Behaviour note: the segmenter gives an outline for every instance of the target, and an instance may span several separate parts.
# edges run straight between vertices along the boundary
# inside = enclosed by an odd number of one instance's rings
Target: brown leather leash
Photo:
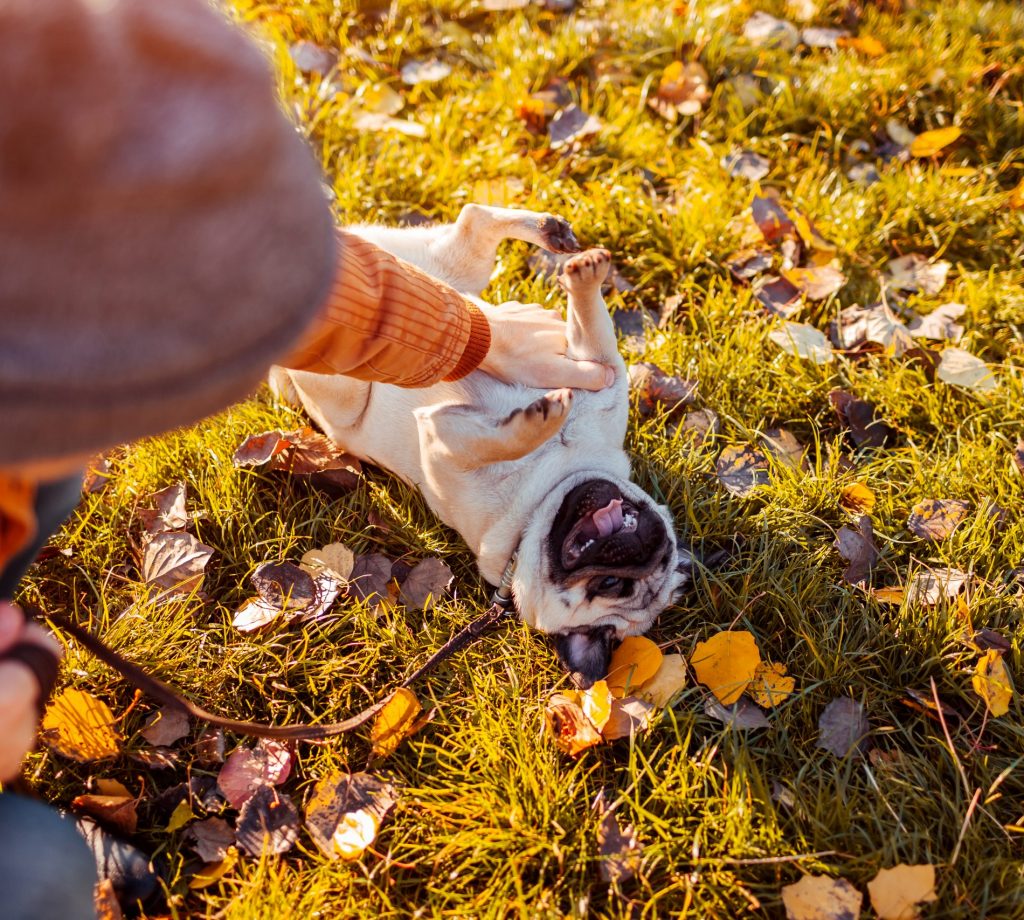
[[[296,741],[319,741],[355,730],[370,720],[384,708],[391,694],[342,722],[317,725],[304,724],[280,726],[221,717],[198,706],[171,686],[148,673],[113,650],[93,634],[57,613],[44,613],[45,618],[71,636],[96,657],[118,672],[132,684],[163,705],[178,709],[197,719],[232,732],[249,736]],[[510,618],[514,609],[511,587],[515,561],[514,555],[505,570],[500,584],[491,597],[491,607],[456,633],[422,665],[398,686],[405,689],[447,659]],[[40,684],[40,708],[43,708],[57,678],[57,661],[51,654],[37,646],[20,642],[2,657],[21,661],[33,670]]]

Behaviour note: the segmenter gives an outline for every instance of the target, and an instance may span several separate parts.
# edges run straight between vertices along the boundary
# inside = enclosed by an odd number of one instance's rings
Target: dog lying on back
[[[594,248],[568,260],[561,281],[568,296],[566,331],[569,357],[596,361],[615,368],[615,384],[598,392],[564,389],[548,392],[501,382],[478,370],[460,380],[417,389],[274,368],[270,382],[282,397],[300,403],[330,438],[347,451],[387,469],[419,488],[437,517],[458,531],[475,555],[480,572],[489,583],[497,585],[510,559],[516,555],[512,593],[521,619],[553,637],[560,657],[583,685],[605,676],[614,641],[643,632],[691,579],[693,558],[678,546],[669,512],[629,480],[630,468],[623,446],[628,413],[627,374],[600,289],[611,265],[608,251]],[[524,240],[554,252],[578,252],[580,246],[566,221],[530,211],[467,205],[454,224],[421,228],[352,227],[348,229],[476,299],[491,277],[499,243],[506,238]]]

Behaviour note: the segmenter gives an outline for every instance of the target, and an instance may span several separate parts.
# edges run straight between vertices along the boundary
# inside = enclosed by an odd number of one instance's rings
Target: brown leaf
[[[376,603],[388,599],[388,584],[391,579],[392,561],[382,554],[369,554],[357,556],[349,581],[348,592],[349,596],[361,601]]]
[[[733,177],[741,177],[756,182],[767,176],[771,169],[771,164],[769,160],[753,151],[747,150],[734,150],[729,154],[723,157],[720,162],[722,167]]]
[[[316,587],[313,579],[308,572],[289,562],[260,564],[251,577],[252,584],[260,596],[267,604],[285,611],[307,609],[316,599]]]
[[[870,518],[865,515],[859,519],[857,530],[844,526],[839,530],[834,545],[842,556],[849,564],[843,575],[845,581],[856,586],[865,584],[868,575],[877,561],[879,553],[873,538],[873,530]]]
[[[307,830],[321,852],[330,859],[355,859],[372,843],[377,831],[396,803],[398,794],[392,785],[366,773],[351,774],[336,772],[319,781],[307,806],[305,822]]]
[[[588,748],[601,743],[601,735],[590,720],[585,714],[578,701],[569,695],[556,693],[552,695],[545,708],[545,721],[554,738],[555,744],[561,751],[575,757]]]
[[[862,348],[868,343],[874,343],[882,347],[886,353],[898,358],[917,347],[908,328],[886,304],[877,304],[867,308],[854,305],[841,311],[837,320],[831,324],[830,334],[837,347],[849,350]]]
[[[428,558],[418,562],[402,583],[400,595],[402,603],[413,610],[425,610],[432,606],[445,595],[454,578],[452,571],[443,561],[437,558]]]
[[[698,382],[667,374],[654,364],[645,362],[630,365],[628,372],[631,389],[637,394],[639,411],[645,416],[653,414],[660,403],[668,413],[684,405],[690,404],[696,399]]]
[[[936,308],[930,313],[924,316],[915,315],[907,327],[910,334],[916,338],[922,338],[941,341],[959,342],[964,332],[964,327],[956,322],[966,311],[966,305],[958,303],[950,302]]]
[[[741,696],[734,702],[728,705],[722,704],[713,694],[705,698],[703,706],[705,714],[725,724],[727,728],[734,730],[752,730],[770,727],[770,722],[761,709],[745,696]]]
[[[165,747],[173,744],[189,734],[190,728],[189,718],[186,712],[176,707],[164,706],[157,712],[148,717],[144,727],[140,733],[150,744],[159,747]]]
[[[83,494],[101,494],[111,483],[111,467],[107,458],[102,455],[96,455],[87,464],[83,484]]]
[[[709,438],[718,434],[721,426],[717,413],[710,409],[699,409],[687,413],[679,428],[684,436],[689,436],[699,443],[703,443]]]
[[[217,786],[232,807],[239,808],[263,785],[278,785],[284,782],[291,773],[292,755],[285,745],[273,740],[262,740],[256,748],[237,748],[227,759],[217,776]]]
[[[796,236],[796,227],[788,214],[775,198],[763,196],[755,196],[752,205],[752,216],[766,242],[774,243],[786,237]]]
[[[807,450],[789,430],[781,427],[765,429],[760,435],[760,439],[767,452],[779,463],[795,471],[808,470],[808,463],[806,458]]]
[[[897,432],[879,417],[873,403],[857,399],[850,394],[840,389],[834,389],[829,394],[829,398],[841,422],[849,428],[851,436],[856,446],[879,448],[892,445],[896,441]]]
[[[633,826],[628,824],[624,829],[619,825],[614,809],[606,806],[603,789],[598,795],[592,807],[600,817],[597,833],[598,851],[601,858],[599,865],[600,876],[603,881],[615,885],[619,885],[633,878],[640,864],[640,859],[643,848],[637,839]]]
[[[361,463],[336,446],[325,436],[316,432],[310,426],[286,432],[275,430],[251,436],[244,441],[235,452],[233,462],[236,467],[251,467],[267,465],[268,470],[282,470],[295,475],[310,475],[335,472],[344,473],[343,480],[347,482],[349,477],[360,475]]]
[[[891,260],[887,265],[889,285],[902,290],[934,295],[944,286],[948,272],[951,267],[950,263],[941,260],[933,262],[921,254],[914,253]]]
[[[223,728],[210,726],[203,730],[195,744],[195,750],[198,762],[203,765],[224,764],[225,756],[225,740]]]
[[[754,297],[766,310],[771,315],[787,318],[792,316],[800,310],[803,304],[800,291],[790,280],[772,275],[764,277],[754,284],[753,289]]]
[[[186,493],[186,485],[182,481],[155,493],[150,497],[157,501],[154,509],[143,509],[139,511],[139,518],[147,534],[153,534],[183,530],[190,520],[185,507]]]
[[[212,817],[205,820],[194,823],[188,828],[187,837],[191,839],[193,848],[204,862],[214,862],[224,859],[227,854],[227,850],[235,844],[235,832],[226,821],[218,817]]]
[[[784,277],[797,289],[810,300],[822,300],[839,291],[846,283],[846,276],[838,269],[830,265],[812,265],[802,268],[794,268],[783,272]]]
[[[899,604],[907,597],[911,602],[924,606],[934,606],[945,600],[955,598],[970,580],[968,573],[953,568],[943,567],[934,567],[917,570],[905,586],[896,586],[877,589],[871,593],[882,603]]]
[[[721,453],[716,463],[717,478],[731,494],[741,497],[747,497],[757,488],[768,483],[769,479],[767,457],[753,446],[727,446]]]
[[[298,837],[299,829],[299,814],[290,797],[265,784],[259,787],[241,808],[235,833],[237,846],[254,857],[282,854],[291,849]]]
[[[551,149],[556,150],[573,144],[596,134],[602,130],[602,122],[595,116],[588,114],[575,104],[571,104],[557,113],[550,123],[549,130],[549,141]]]
[[[190,534],[183,532],[155,534],[146,547],[143,559],[142,574],[146,583],[165,589],[175,589],[183,594],[199,590],[203,582],[205,569],[214,552],[212,548],[201,543]]]
[[[84,814],[95,819],[98,823],[122,835],[129,836],[135,833],[137,826],[137,800],[130,796],[94,794],[86,794],[75,797],[71,803],[72,810],[79,814]]]
[[[725,264],[733,276],[740,281],[749,281],[762,273],[771,269],[772,265],[772,259],[771,254],[763,250],[751,248],[744,248],[727,257]]]
[[[951,535],[958,525],[966,519],[970,507],[968,503],[961,500],[939,499],[926,499],[916,504],[912,509],[907,525],[908,529],[918,537],[932,541],[939,541]]]
[[[860,703],[846,697],[842,697],[833,700],[827,705],[818,722],[820,733],[817,746],[825,749],[839,757],[844,757],[851,753],[862,751],[871,730],[870,724]]]

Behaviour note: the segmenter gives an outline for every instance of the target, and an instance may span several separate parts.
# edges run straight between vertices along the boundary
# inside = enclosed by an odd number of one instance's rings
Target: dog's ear
[[[613,626],[602,626],[583,631],[556,635],[555,646],[559,658],[563,664],[571,673],[575,682],[583,689],[589,688],[594,682],[607,677],[615,631]]]

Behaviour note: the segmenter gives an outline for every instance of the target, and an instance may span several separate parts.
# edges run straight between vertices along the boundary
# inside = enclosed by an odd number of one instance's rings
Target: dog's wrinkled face
[[[631,482],[576,475],[543,504],[525,532],[519,553],[514,589],[521,618],[542,631],[556,635],[555,645],[564,663],[585,684],[605,676],[614,640],[645,632],[689,577],[682,571],[670,514]]]

